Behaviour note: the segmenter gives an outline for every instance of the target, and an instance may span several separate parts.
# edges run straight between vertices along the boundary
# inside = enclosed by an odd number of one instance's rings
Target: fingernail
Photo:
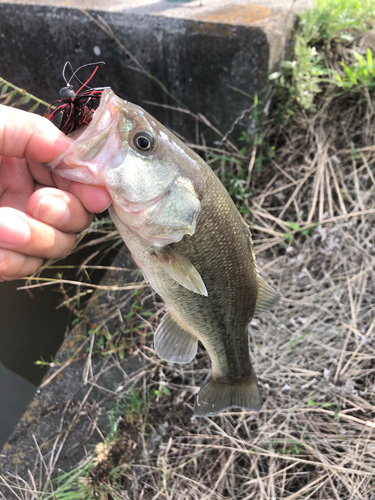
[[[70,211],[68,205],[61,199],[55,196],[51,195],[47,195],[42,197],[35,209],[33,213],[34,217],[44,222],[53,226],[59,225],[63,225],[67,223],[70,217]]]
[[[11,246],[16,246],[24,244],[29,240],[31,233],[30,226],[25,220],[13,213],[3,213],[2,219],[0,221],[0,243]]]

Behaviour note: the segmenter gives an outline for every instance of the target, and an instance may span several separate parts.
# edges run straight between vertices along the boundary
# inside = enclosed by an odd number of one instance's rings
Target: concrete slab
[[[123,360],[116,360],[96,354],[88,359],[87,348],[94,339],[87,336],[85,322],[80,322],[65,340],[55,359],[55,366],[50,369],[18,424],[0,452],[0,498],[9,500],[18,499],[23,495],[14,481],[15,473],[27,483],[31,473],[40,483],[36,486],[40,489],[51,473],[53,478],[59,470],[67,471],[76,466],[87,453],[87,448],[95,444],[103,439],[98,429],[105,433],[110,431],[109,413],[115,406],[121,395],[129,391],[138,379],[138,372],[142,372],[146,361],[137,351],[133,353],[126,351]],[[90,324],[101,324],[113,332],[125,325],[121,315],[128,314],[131,306],[124,303],[124,292],[119,291],[105,292],[96,290],[86,310]],[[103,285],[125,282],[135,282],[141,275],[125,249],[116,256],[114,267],[125,269],[108,272],[103,280]],[[108,311],[112,306],[114,313],[108,319]],[[94,351],[99,349],[96,343],[92,345]],[[53,464],[49,471],[44,464]]]
[[[280,8],[286,10],[290,9],[297,12],[305,8],[312,8],[314,5],[314,0],[244,0],[182,0],[76,0],[2,0],[3,3],[38,5],[72,8],[82,8],[92,10],[102,10],[114,12],[123,10],[132,11],[136,10],[140,14],[150,15],[160,13],[188,19],[197,13],[213,10],[223,5],[250,5],[261,6],[271,8]]]
[[[199,140],[203,131],[208,143],[220,140],[244,110],[252,106],[254,95],[262,96],[267,88],[269,72],[273,70],[280,60],[288,58],[291,52],[291,27],[297,18],[287,10],[292,4],[260,1],[238,0],[205,0],[201,6],[199,1],[182,4],[160,0],[120,1],[81,0],[77,2],[66,0],[35,0],[30,2],[5,0],[0,5],[0,76],[50,102],[57,98],[59,89],[63,86],[61,71],[66,60],[71,60],[74,67],[99,59],[106,61],[106,66],[100,69],[93,84],[99,86],[110,85],[119,95],[144,107],[169,127],[192,142]],[[194,114],[180,113],[146,103],[150,101],[167,106],[177,106],[175,102],[137,68],[127,54],[103,31],[77,7],[90,9],[94,17],[99,15],[113,30],[118,38],[143,66],[149,72],[160,80],[167,89]],[[252,129],[252,123],[248,113],[236,126],[235,134]],[[204,115],[221,133],[214,133],[197,117],[198,113]]]

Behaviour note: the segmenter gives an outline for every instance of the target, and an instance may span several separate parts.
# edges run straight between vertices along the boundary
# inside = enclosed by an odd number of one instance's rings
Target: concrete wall
[[[262,95],[267,87],[269,70],[290,53],[290,32],[287,28],[295,18],[282,9],[255,5],[244,0],[241,5],[220,1],[209,1],[202,8],[185,6],[173,9],[170,3],[143,0],[137,8],[138,2],[121,2],[121,8],[127,3],[127,8],[116,12],[103,10],[90,12],[97,18],[99,14],[113,30],[118,38],[146,69],[155,76],[194,114],[201,113],[224,134],[244,109],[251,107],[254,94]],[[102,30],[80,10],[73,8],[62,8],[49,5],[32,5],[7,2],[0,4],[0,76],[50,102],[58,98],[58,91],[64,84],[61,74],[65,61],[70,60],[75,68],[88,62],[103,60],[107,64],[100,68],[92,86],[111,86],[118,95],[144,107],[162,122],[190,141],[195,142],[203,131],[209,144],[221,138],[219,134],[211,133],[201,124],[198,132],[195,119],[190,115],[151,105],[147,101],[176,106],[175,102],[137,68],[129,56]],[[235,133],[252,126],[247,114],[237,127]],[[101,9],[119,2],[100,2]],[[235,87],[251,96],[247,97],[230,87]],[[92,70],[79,73],[82,79]]]

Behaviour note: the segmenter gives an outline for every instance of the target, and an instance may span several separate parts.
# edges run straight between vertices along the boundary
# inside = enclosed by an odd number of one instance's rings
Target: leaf
[[[373,66],[374,64],[374,62],[372,58],[372,54],[371,49],[367,49],[367,63],[369,66]],[[372,74],[372,71],[371,72]]]
[[[276,71],[269,75],[268,79],[272,81],[273,80],[275,80],[279,78],[282,74],[282,72],[280,71]]]
[[[293,235],[290,233],[284,233],[283,235],[286,240],[288,243],[293,239]]]
[[[171,394],[169,389],[164,385],[161,385],[161,392],[164,393],[164,394],[169,396]]]
[[[23,105],[27,103],[31,100],[31,96],[27,95],[25,95],[21,97],[11,105],[14,107],[18,107]]]
[[[0,98],[7,92],[9,85],[7,84],[5,84],[1,90],[0,94]]]
[[[16,89],[15,89],[9,93],[5,100],[2,104],[4,105],[8,105],[16,94],[17,94],[18,90]]]
[[[231,85],[228,85],[228,87],[237,92],[251,99],[252,99],[252,96],[244,91],[238,88]]]
[[[28,112],[32,113],[36,111],[36,110],[39,106],[40,103],[36,102],[28,111]]]
[[[291,229],[296,231],[300,231],[301,229],[299,225],[293,222],[289,222],[287,223],[288,225]]]

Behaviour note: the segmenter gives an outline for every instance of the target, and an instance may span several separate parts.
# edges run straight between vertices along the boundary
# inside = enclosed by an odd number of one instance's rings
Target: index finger
[[[62,153],[68,148],[72,141],[47,119],[38,115],[2,105],[0,105],[0,156],[7,156],[11,157],[24,158],[28,161],[44,163],[52,160]]]

